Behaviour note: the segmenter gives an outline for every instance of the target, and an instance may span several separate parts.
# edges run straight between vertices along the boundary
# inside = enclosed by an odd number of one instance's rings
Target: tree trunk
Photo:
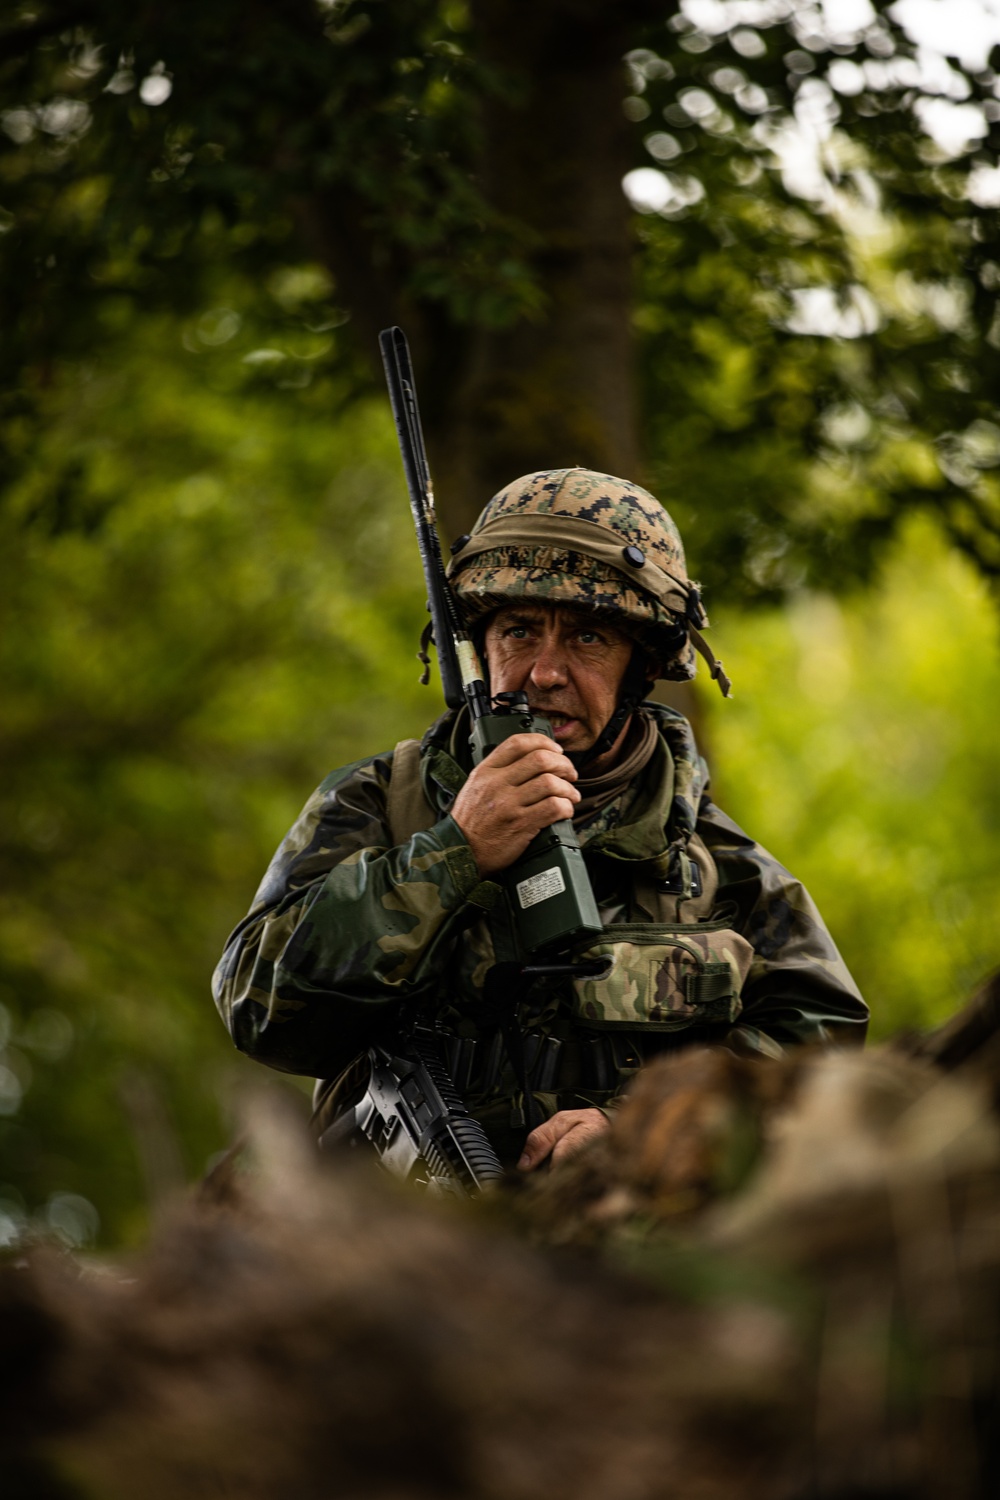
[[[647,0],[471,0],[472,32],[466,43],[499,84],[482,93],[477,176],[484,198],[498,214],[523,227],[527,260],[542,298],[538,313],[501,328],[453,322],[437,300],[415,304],[404,290],[410,268],[396,254],[374,256],[363,203],[341,184],[333,202],[297,201],[292,207],[307,240],[330,266],[351,313],[359,346],[374,359],[377,331],[391,320],[403,321],[412,343],[430,457],[445,538],[468,531],[485,502],[502,485],[530,470],[579,464],[635,478],[638,474],[637,410],[631,330],[631,213],[621,185],[634,148],[622,106],[628,87],[623,58],[643,22],[674,8]]]
[[[445,397],[429,409],[428,438],[445,533],[452,536],[469,529],[486,500],[506,482],[532,469],[580,464],[633,477],[638,467],[637,423],[630,327],[631,249],[629,210],[620,182],[629,162],[629,136],[621,105],[627,89],[622,60],[636,16],[630,6],[595,3],[553,3],[525,6],[518,0],[472,0],[478,56],[512,82],[509,89],[484,99],[481,178],[485,196],[498,211],[526,225],[536,242],[529,256],[545,301],[539,317],[504,329],[469,329],[459,366],[449,379],[430,362],[433,388]]]

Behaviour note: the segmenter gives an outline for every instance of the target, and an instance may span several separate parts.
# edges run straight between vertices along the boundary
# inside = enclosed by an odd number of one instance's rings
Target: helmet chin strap
[[[586,768],[613,747],[626,723],[642,702],[646,694],[647,682],[644,653],[635,646],[621,683],[618,705],[593,744],[582,751],[564,753],[581,776]]]

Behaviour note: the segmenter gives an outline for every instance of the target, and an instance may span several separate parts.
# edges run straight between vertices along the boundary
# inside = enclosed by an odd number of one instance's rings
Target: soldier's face
[[[633,642],[624,633],[585,612],[565,607],[521,602],[501,609],[492,617],[485,631],[485,646],[493,693],[524,689],[531,708],[547,716],[560,747],[572,751],[583,751],[593,744],[617,706],[619,690],[633,650]]]

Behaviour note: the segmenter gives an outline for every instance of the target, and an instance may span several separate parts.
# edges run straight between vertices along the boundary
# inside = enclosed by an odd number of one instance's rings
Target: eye
[[[578,633],[578,640],[583,644],[603,643],[604,637],[594,630],[583,630]]]
[[[515,624],[506,628],[505,635],[519,640],[527,638],[528,631],[526,626],[522,624]]]

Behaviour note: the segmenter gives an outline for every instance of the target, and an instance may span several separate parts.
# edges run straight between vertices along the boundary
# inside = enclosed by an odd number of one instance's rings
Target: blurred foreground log
[[[549,1176],[514,1186],[474,1208],[424,1201],[350,1159],[318,1160],[294,1123],[259,1107],[252,1128],[252,1168],[205,1190],[180,1210],[136,1263],[98,1271],[40,1246],[0,1270],[0,1359],[6,1500],[131,1499],[406,1500],[459,1495],[465,1500],[790,1500],[794,1497],[970,1497],[996,1493],[1000,1452],[1000,1126],[996,1112],[998,987],[992,986],[942,1032],[861,1053],[819,1053],[750,1063],[721,1051],[692,1052],[646,1070],[607,1139]]]

